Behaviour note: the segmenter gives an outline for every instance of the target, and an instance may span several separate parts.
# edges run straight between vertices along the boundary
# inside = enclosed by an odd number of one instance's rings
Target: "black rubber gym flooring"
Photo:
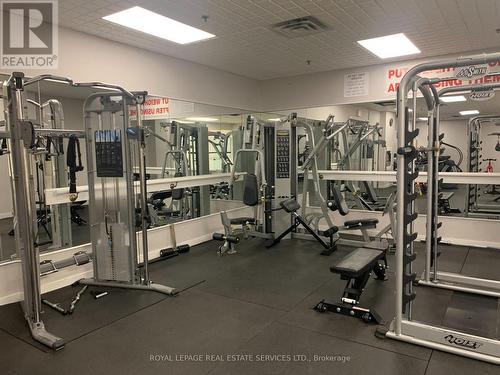
[[[312,241],[287,240],[270,250],[264,248],[262,240],[254,239],[241,243],[238,254],[221,258],[216,255],[217,243],[209,242],[192,248],[190,253],[151,265],[152,280],[185,290],[178,297],[170,297],[148,292],[107,289],[110,295],[96,301],[86,292],[72,316],[63,316],[44,306],[43,319],[49,331],[66,339],[66,347],[57,353],[47,350],[31,340],[18,303],[0,308],[0,371],[1,375],[22,374],[216,374],[395,374],[499,374],[500,367],[428,349],[374,336],[375,326],[341,315],[315,312],[311,308],[323,298],[335,302],[340,296],[345,283],[329,271],[329,264],[336,258],[345,255],[350,249],[344,247],[330,257],[319,256],[321,249]],[[413,318],[436,324],[444,322],[450,326],[497,338],[500,318],[497,299],[467,295],[444,290],[418,287]],[[441,270],[458,272],[465,271],[472,276],[499,277],[500,257],[494,250],[481,250],[442,245]],[[388,321],[392,318],[394,299],[394,276],[392,267],[388,270],[388,281],[371,280],[362,297],[362,304],[374,308]],[[43,296],[53,301],[68,303],[78,289],[69,287]],[[420,255],[414,265],[418,273],[424,265]],[[416,244],[417,253],[423,254],[424,244]],[[392,266],[394,258],[390,254],[388,263]]]

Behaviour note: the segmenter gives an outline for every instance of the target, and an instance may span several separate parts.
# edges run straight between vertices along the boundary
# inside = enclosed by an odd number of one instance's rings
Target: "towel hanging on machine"
[[[68,174],[69,178],[69,198],[72,203],[78,198],[78,194],[76,188],[76,173],[84,170],[82,165],[80,147],[79,139],[74,135],[70,135],[67,150],[67,165],[69,170]]]

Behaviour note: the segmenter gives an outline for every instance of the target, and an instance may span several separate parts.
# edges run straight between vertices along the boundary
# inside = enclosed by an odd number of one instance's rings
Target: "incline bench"
[[[340,274],[340,278],[347,281],[340,303],[328,303],[323,300],[314,307],[315,311],[324,312],[328,311],[359,318],[368,323],[381,323],[381,318],[375,311],[358,306],[361,295],[373,271],[378,280],[385,280],[385,271],[387,267],[386,257],[386,253],[388,246],[384,249],[362,248],[358,248],[336,262],[330,268],[332,273]]]
[[[324,249],[321,253],[321,255],[329,255],[336,250],[336,246],[334,242],[333,237],[339,229],[335,226],[321,232],[322,236],[330,238],[330,243],[325,242],[320,236],[307,222],[297,211],[300,209],[300,205],[295,198],[290,198],[283,201],[279,202],[280,208],[286,212],[291,214],[293,219],[292,225],[277,237],[266,242],[265,247],[270,248],[277,244],[287,235],[295,230],[300,225],[320,243]]]

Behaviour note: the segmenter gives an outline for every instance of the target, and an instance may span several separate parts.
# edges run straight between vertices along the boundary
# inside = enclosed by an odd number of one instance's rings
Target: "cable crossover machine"
[[[32,164],[34,156],[42,152],[37,141],[41,138],[68,139],[76,151],[79,139],[85,139],[87,154],[89,197],[89,219],[92,254],[84,257],[77,253],[64,264],[71,265],[93,262],[93,277],[77,282],[85,286],[100,286],[153,291],[169,295],[177,295],[177,290],[171,287],[152,283],[149,277],[148,260],[146,165],[145,160],[145,133],[142,126],[141,111],[147,92],[130,92],[119,86],[97,82],[77,83],[68,78],[44,74],[27,80],[22,72],[14,72],[3,84],[3,97],[6,121],[6,129],[0,135],[8,144],[9,167],[12,178],[15,220],[14,227],[16,250],[22,266],[24,297],[21,305],[33,339],[55,350],[61,349],[65,345],[65,340],[47,331],[41,318],[41,293],[40,272],[38,232]],[[48,80],[76,88],[91,88],[104,91],[91,94],[85,101],[83,110],[85,130],[53,129],[42,129],[29,119],[26,88],[30,85]],[[74,159],[73,167],[69,166],[69,203],[79,198],[76,186],[76,173],[81,167]],[[139,183],[134,183],[133,158],[137,158],[139,167]],[[136,235],[136,206],[140,207],[141,232]],[[129,118],[129,112],[138,114],[133,118]],[[139,250],[143,255],[139,260]]]

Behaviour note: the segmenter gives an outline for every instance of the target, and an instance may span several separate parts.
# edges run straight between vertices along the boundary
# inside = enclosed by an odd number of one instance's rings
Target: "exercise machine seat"
[[[336,273],[349,278],[357,278],[370,271],[380,259],[384,256],[385,252],[377,250],[362,248],[358,248],[331,266],[329,270],[333,273]]]
[[[256,222],[255,218],[251,217],[242,217],[240,218],[234,218],[230,219],[230,223],[236,225],[255,224]]]
[[[255,174],[248,174],[244,176],[244,180],[243,203],[248,206],[256,206],[259,202],[259,191],[257,178]]]
[[[344,222],[344,226],[347,230],[351,229],[364,228],[374,228],[379,223],[378,219],[373,218],[371,219],[361,219],[351,220]]]
[[[289,198],[289,199],[279,202],[280,207],[282,208],[288,213],[296,212],[301,207],[299,203],[293,198]]]

